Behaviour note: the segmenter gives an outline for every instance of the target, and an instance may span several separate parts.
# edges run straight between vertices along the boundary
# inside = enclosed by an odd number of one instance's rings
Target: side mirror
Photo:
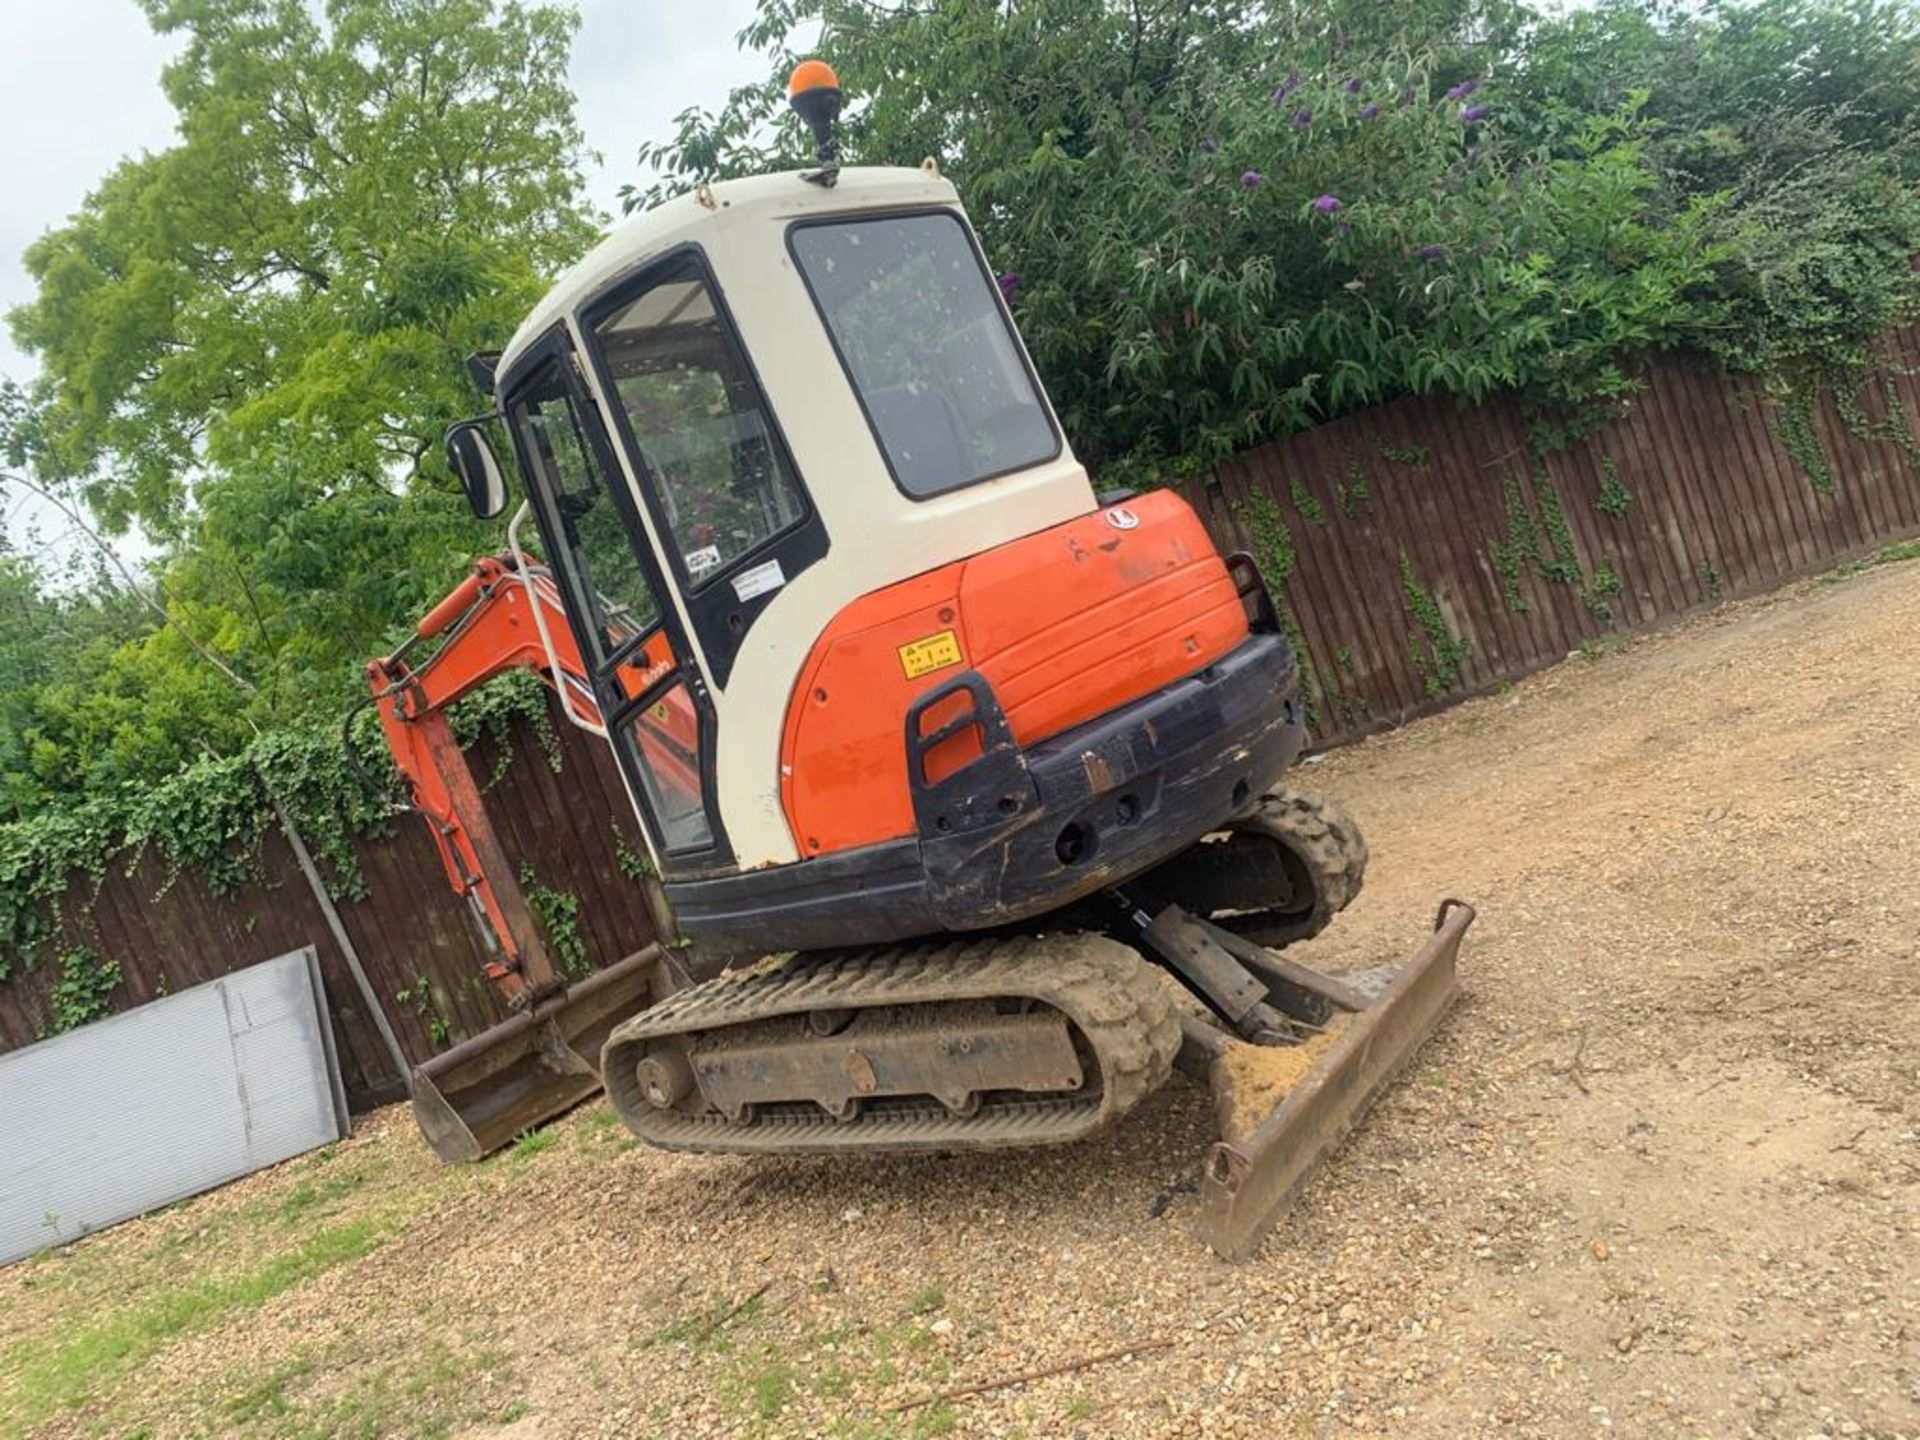
[[[486,432],[484,418],[458,422],[447,431],[445,441],[448,462],[461,483],[467,499],[477,519],[492,520],[504,512],[509,498],[507,484]]]

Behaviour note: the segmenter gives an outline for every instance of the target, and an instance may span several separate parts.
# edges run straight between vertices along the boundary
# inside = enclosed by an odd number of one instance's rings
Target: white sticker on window
[[[738,599],[743,602],[784,586],[786,580],[779,561],[775,558],[741,572],[732,582]]]
[[[721,553],[717,545],[709,545],[689,553],[684,557],[690,577],[697,578],[721,564]]]

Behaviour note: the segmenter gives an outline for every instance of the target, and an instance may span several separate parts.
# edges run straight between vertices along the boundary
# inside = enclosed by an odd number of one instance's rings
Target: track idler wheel
[[[1317,935],[1360,892],[1368,857],[1367,846],[1354,821],[1333,801],[1285,786],[1262,795],[1247,812],[1129,884],[1128,891],[1178,905],[1260,945],[1275,949]]]

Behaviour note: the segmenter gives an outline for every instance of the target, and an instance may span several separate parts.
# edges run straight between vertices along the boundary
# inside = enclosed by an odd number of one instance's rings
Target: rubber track
[[[610,1036],[601,1065],[609,1096],[627,1126],[652,1145],[671,1150],[749,1153],[964,1150],[1068,1143],[1117,1120],[1165,1081],[1182,1040],[1171,989],[1155,968],[1122,943],[1099,935],[1065,934],[884,947],[827,956],[805,955],[725,974],[680,992],[620,1025]],[[653,1108],[641,1097],[634,1069],[647,1041],[817,1010],[927,1004],[1008,997],[1027,997],[1065,1012],[1098,1060],[1101,1080],[1097,1093],[990,1099],[971,1117],[954,1116],[935,1100],[875,1103],[850,1122],[836,1121],[811,1103],[762,1108],[746,1123]]]
[[[1317,935],[1359,894],[1370,852],[1355,822],[1337,804],[1311,793],[1284,787],[1263,794],[1251,812],[1231,822],[1229,830],[1268,837],[1288,850],[1309,871],[1314,901],[1307,911],[1263,916],[1254,913],[1222,922],[1260,945],[1277,948]]]

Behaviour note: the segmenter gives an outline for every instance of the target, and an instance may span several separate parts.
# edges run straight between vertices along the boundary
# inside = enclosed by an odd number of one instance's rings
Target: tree
[[[471,350],[501,343],[556,267],[574,258],[593,230],[579,191],[581,143],[563,73],[574,18],[556,7],[472,0],[331,0],[321,21],[302,0],[142,0],[157,30],[185,40],[163,83],[179,114],[180,145],[121,164],[68,225],[45,236],[26,255],[40,294],[10,317],[17,339],[43,361],[38,465],[44,476],[90,480],[89,498],[109,525],[136,516],[158,535],[177,530],[194,477],[206,470],[295,469],[318,491],[413,477],[444,423],[474,403],[460,363]]]
[[[178,116],[179,143],[117,166],[69,223],[33,244],[26,259],[39,293],[8,317],[18,340],[43,366],[29,392],[0,395],[0,448],[44,484],[83,495],[109,532],[137,521],[163,548],[155,579],[171,613],[256,688],[250,711],[238,717],[231,689],[173,671],[193,664],[181,635],[158,628],[126,641],[96,680],[69,773],[153,777],[198,752],[181,747],[237,740],[244,719],[270,724],[339,709],[353,692],[360,663],[389,645],[491,539],[467,513],[436,452],[446,425],[480,406],[463,366],[467,354],[501,346],[558,269],[578,255],[596,228],[581,192],[582,142],[564,75],[576,17],[557,5],[501,0],[162,0],[140,0],[156,29],[183,42],[163,81]]]
[[[1809,344],[1858,348],[1913,303],[1920,215],[1893,159],[1914,147],[1914,12],[1880,0],[1782,0],[1670,10],[1659,0],[1618,0],[1556,20],[1516,3],[1332,1],[1308,7],[1229,0],[1026,0],[1014,7],[960,0],[764,0],[741,42],[766,53],[769,79],[681,117],[675,135],[641,151],[662,177],[632,205],[693,181],[799,162],[805,144],[782,112],[779,81],[814,23],[851,99],[842,147],[856,163],[909,163],[931,155],[961,189],[1078,453],[1106,469],[1164,475],[1408,391],[1444,390],[1471,400],[1512,389],[1541,407],[1587,409],[1630,388],[1632,365],[1650,349],[1690,345],[1755,368]],[[1782,231],[1796,227],[1807,263],[1780,266]],[[1819,183],[1793,169],[1791,145],[1820,155]],[[1770,122],[1755,97],[1778,100]]]

